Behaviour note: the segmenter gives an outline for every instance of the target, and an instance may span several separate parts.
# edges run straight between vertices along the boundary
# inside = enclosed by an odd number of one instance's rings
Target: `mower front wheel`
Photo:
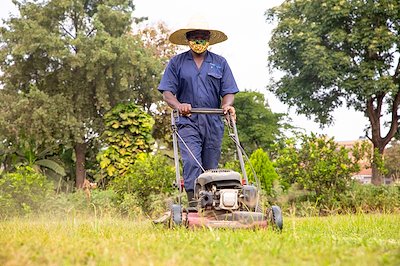
[[[282,213],[280,207],[276,206],[271,206],[271,208],[269,208],[267,212],[267,216],[268,222],[270,222],[274,229],[276,229],[280,231],[282,231],[283,227],[283,220]]]
[[[181,205],[177,204],[173,204],[171,207],[171,208],[170,227],[174,227],[182,225],[182,209]]]

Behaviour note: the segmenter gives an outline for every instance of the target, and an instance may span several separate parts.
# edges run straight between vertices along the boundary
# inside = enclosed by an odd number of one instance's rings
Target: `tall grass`
[[[45,217],[33,218],[20,218],[10,219],[0,222],[0,265],[176,265],[370,265],[400,265],[400,215],[388,214],[352,215],[304,218],[284,217],[284,232],[279,233],[270,229],[262,230],[217,230],[213,229],[189,230],[184,228],[168,229],[161,226],[154,226],[149,220],[130,220],[121,218],[99,217],[86,218],[70,215],[62,219]]]

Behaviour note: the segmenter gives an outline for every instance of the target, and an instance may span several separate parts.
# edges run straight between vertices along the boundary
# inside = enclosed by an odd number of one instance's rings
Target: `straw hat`
[[[175,44],[182,45],[188,45],[188,41],[186,38],[186,33],[191,31],[198,30],[206,30],[210,32],[210,37],[209,44],[211,45],[222,42],[228,39],[226,35],[222,31],[211,29],[210,29],[208,24],[204,18],[199,16],[196,16],[191,19],[185,28],[177,30],[170,35],[169,37],[169,41]]]

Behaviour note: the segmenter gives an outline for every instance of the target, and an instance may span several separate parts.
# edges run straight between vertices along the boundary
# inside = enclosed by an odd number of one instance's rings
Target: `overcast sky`
[[[177,0],[135,0],[136,9],[133,16],[147,16],[149,24],[164,21],[171,30],[184,27],[193,15],[202,15],[208,20],[211,27],[225,32],[229,40],[211,47],[212,51],[225,57],[230,65],[240,90],[254,90],[264,93],[273,112],[289,113],[294,125],[303,128],[308,132],[314,132],[327,135],[338,140],[354,140],[365,135],[363,130],[368,121],[361,113],[342,108],[334,113],[335,122],[333,126],[321,130],[318,124],[314,123],[303,116],[296,115],[293,109],[289,111],[287,106],[277,100],[271,93],[267,92],[266,87],[269,83],[271,78],[267,66],[268,42],[274,25],[266,24],[264,13],[267,9],[282,3],[282,0],[249,0],[245,1],[219,0],[203,0],[199,1]],[[16,10],[11,0],[0,0],[0,18],[7,18],[10,12],[16,15]]]

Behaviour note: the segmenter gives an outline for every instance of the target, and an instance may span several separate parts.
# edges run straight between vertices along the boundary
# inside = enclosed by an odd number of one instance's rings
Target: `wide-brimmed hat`
[[[196,17],[192,17],[188,24],[187,24],[185,28],[179,29],[172,33],[169,37],[169,41],[175,44],[182,45],[188,45],[188,41],[186,38],[186,33],[196,30],[206,30],[210,32],[210,37],[209,44],[211,45],[219,43],[224,41],[228,39],[228,38],[225,33],[221,31],[213,29],[210,29],[210,28],[207,22],[203,17],[199,16],[194,16]]]

